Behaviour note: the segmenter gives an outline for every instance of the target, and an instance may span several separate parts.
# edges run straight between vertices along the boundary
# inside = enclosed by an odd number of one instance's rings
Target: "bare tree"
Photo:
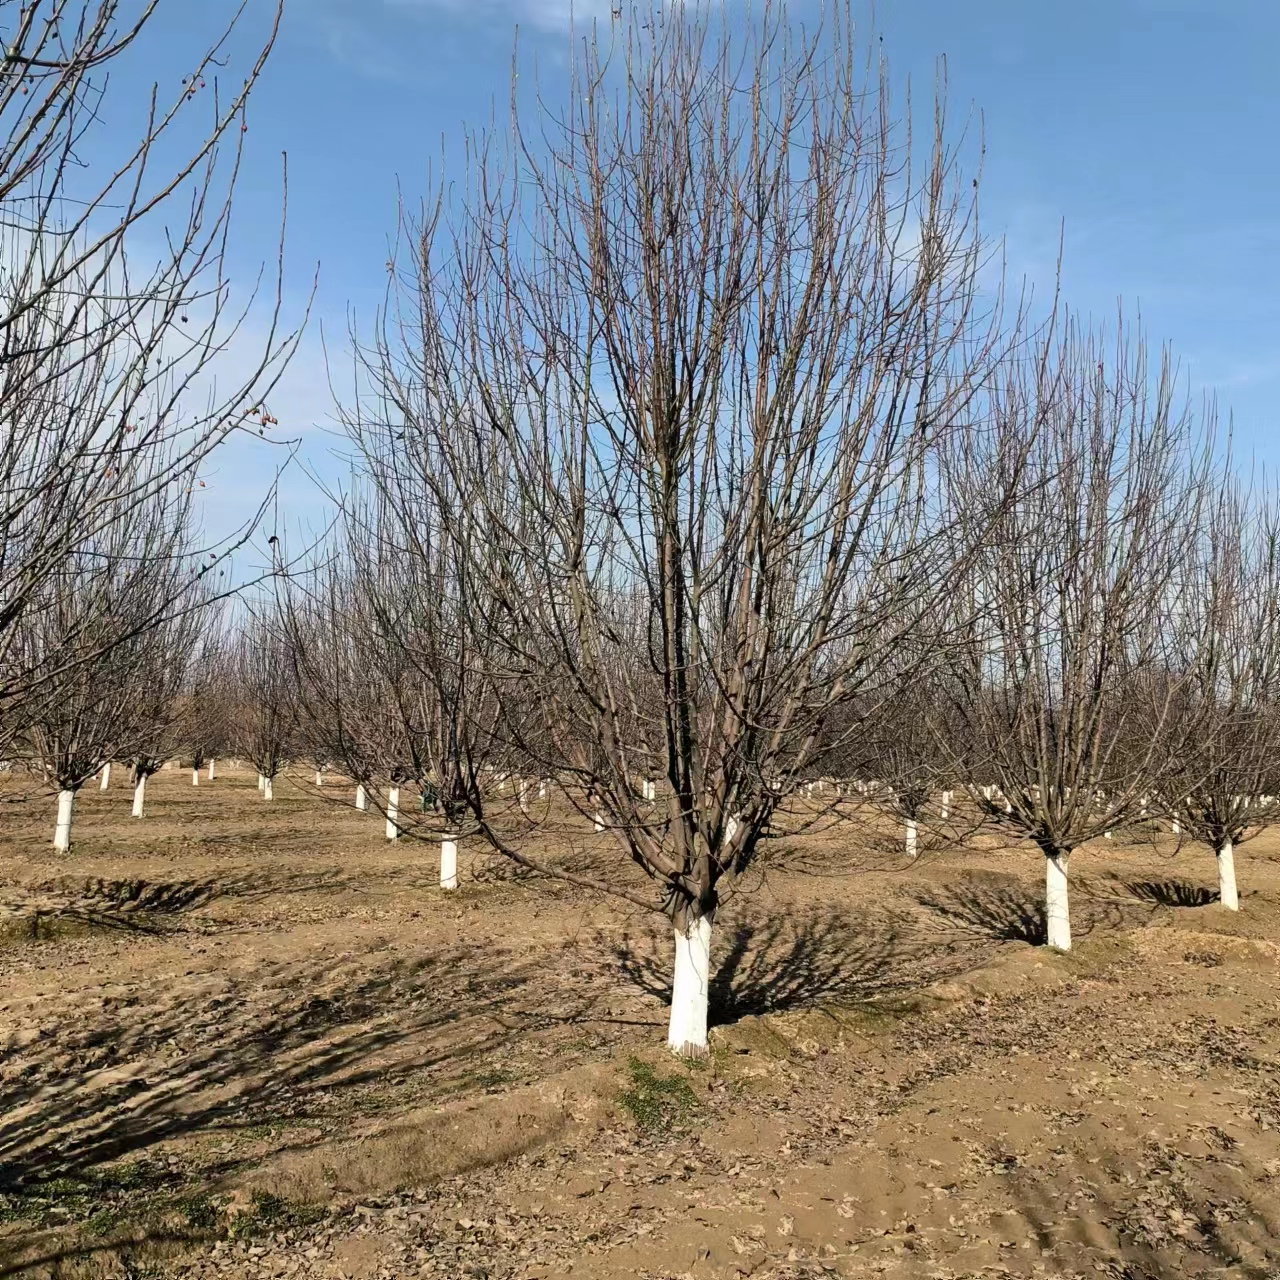
[[[847,13],[838,7],[821,38],[802,37],[774,10],[735,31],[700,12],[652,7],[612,59],[588,39],[574,61],[565,113],[541,112],[534,140],[516,114],[511,146],[476,138],[471,183],[458,205],[446,196],[409,228],[414,261],[367,365],[379,393],[349,415],[365,457],[411,454],[453,541],[469,594],[458,623],[472,630],[509,739],[600,818],[654,888],[552,868],[470,796],[474,823],[498,851],[524,865],[665,910],[674,925],[676,962],[669,1045],[680,1053],[705,1053],[711,926],[723,892],[748,864],[775,808],[807,773],[834,709],[887,691],[905,676],[897,656],[946,582],[956,550],[934,490],[939,451],[969,426],[996,347],[997,317],[979,292],[975,183],[960,171],[939,100],[924,157],[898,125],[882,65],[863,77]],[[379,480],[395,492],[404,471],[385,466]]]
[[[366,460],[378,480],[365,498],[354,492],[346,496],[336,544],[309,579],[291,578],[288,609],[305,732],[317,756],[338,762],[357,783],[359,807],[373,806],[386,816],[389,837],[408,835],[440,841],[440,884],[450,890],[458,885],[458,841],[475,831],[473,813],[484,813],[496,735],[497,704],[478,658],[477,631],[466,621],[468,577],[459,564],[455,537],[444,533],[445,518],[418,468],[421,458],[390,455],[398,473],[394,483],[380,470],[385,460],[372,455]],[[422,800],[416,807],[401,803],[401,787],[413,782]]]
[[[295,667],[286,627],[269,602],[261,602],[250,612],[236,638],[233,653],[235,707],[235,739],[242,753],[257,766],[260,790],[267,801],[274,800],[274,782],[292,757],[297,737],[297,707]]]
[[[1280,819],[1280,516],[1273,496],[1250,494],[1237,483],[1227,483],[1209,511],[1204,538],[1198,545],[1184,543],[1180,552],[1195,566],[1182,597],[1175,630],[1177,645],[1170,674],[1177,690],[1161,737],[1171,768],[1151,806],[1171,819],[1176,832],[1213,849],[1218,867],[1220,900],[1224,909],[1239,910],[1233,851]],[[1144,738],[1154,730],[1143,725]]]
[[[133,786],[132,817],[144,818],[147,782],[187,742],[191,723],[197,714],[210,714],[211,707],[196,708],[191,702],[193,682],[198,685],[200,676],[191,681],[192,667],[203,660],[211,647],[216,654],[220,628],[216,591],[210,586],[204,589],[202,607],[177,610],[155,627],[140,631],[139,640],[126,646],[122,654],[129,660],[128,674],[131,691],[125,760],[131,765]],[[191,590],[197,590],[205,584],[195,584]],[[224,684],[220,695],[227,696]]]
[[[179,698],[179,746],[190,760],[193,785],[198,785],[201,769],[207,766],[212,780],[216,756],[225,750],[232,730],[232,711],[231,694],[234,687],[234,675],[225,613],[210,607],[203,618],[199,634],[191,637],[191,646],[183,664],[185,675]]]
[[[165,699],[174,693],[171,643],[190,631],[207,591],[208,576],[186,556],[188,500],[184,497],[171,504],[155,499],[145,508],[135,508],[59,564],[46,578],[16,627],[17,651],[26,670],[57,673],[38,682],[42,697],[32,705],[24,733],[44,776],[58,791],[58,815],[53,845],[63,852],[70,847],[75,795],[112,758],[128,758],[154,718],[166,717]],[[150,620],[157,598],[180,602],[175,620],[157,627]]]
[[[24,667],[14,649],[13,625],[59,567],[112,524],[174,486],[197,487],[200,465],[233,430],[264,428],[271,418],[263,403],[297,338],[281,330],[279,271],[258,306],[258,288],[233,299],[223,268],[247,102],[275,38],[279,9],[269,5],[262,42],[246,67],[228,70],[244,6],[229,2],[222,32],[182,68],[165,58],[166,89],[140,81],[137,74],[167,0],[0,0],[0,378],[0,695],[0,727],[17,732],[18,704],[54,673]],[[243,321],[264,308],[265,335],[246,369]],[[235,340],[239,372],[223,371],[222,352]],[[87,663],[95,656],[69,636],[63,648]],[[138,120],[137,133],[126,141],[117,121]]]
[[[1106,339],[1067,322],[1045,346],[1041,357],[1007,364],[996,409],[1001,433],[1011,438],[1010,454],[1022,458],[1029,441],[1024,484],[1012,504],[998,474],[957,471],[956,508],[980,517],[994,505],[1001,509],[984,549],[950,598],[967,628],[967,642],[950,646],[953,734],[956,772],[967,780],[972,799],[1001,831],[1033,841],[1045,856],[1047,937],[1050,947],[1069,950],[1068,861],[1075,848],[1138,816],[1146,798],[1161,790],[1167,766],[1164,729],[1178,688],[1167,676],[1174,602],[1182,585],[1183,548],[1194,541],[1207,479],[1207,452],[1198,451],[1195,416],[1177,399],[1175,372],[1164,357],[1151,369],[1144,344],[1121,329],[1109,353]]]

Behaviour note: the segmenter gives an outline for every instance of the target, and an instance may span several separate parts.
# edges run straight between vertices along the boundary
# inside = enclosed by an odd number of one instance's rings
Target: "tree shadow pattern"
[[[953,939],[944,943],[921,932],[911,913],[863,915],[833,907],[777,916],[763,921],[739,920],[726,922],[713,933],[715,968],[709,988],[709,1012],[712,1023],[730,1023],[742,1017],[807,1008],[825,1004],[854,1003],[927,985],[978,963],[991,950],[978,939]],[[671,934],[654,928],[645,934],[598,940],[602,948],[610,948],[617,974],[649,996],[671,1004]]]
[[[544,960],[494,948],[481,957],[470,947],[455,947],[424,958],[361,968],[350,960],[262,966],[243,976],[207,975],[203,985],[174,990],[159,981],[92,1009],[73,1010],[56,1025],[0,1042],[0,1194],[53,1178],[70,1176],[184,1135],[234,1132],[266,1123],[300,1127],[382,1110],[398,1093],[417,1103],[455,1093],[477,1060],[513,1047],[540,1029],[591,1019],[601,992],[549,984]]]
[[[1117,881],[1119,887],[1134,897],[1156,905],[1170,907],[1203,907],[1219,901],[1219,891],[1184,880],[1170,878],[1161,880],[1143,880]]]
[[[930,885],[915,890],[915,902],[930,914],[938,926],[1003,942],[1019,942],[1043,946],[1047,936],[1042,894],[1034,887],[1013,876],[989,873],[964,875],[944,885]],[[1134,892],[1118,897],[1111,883],[1079,877],[1073,880],[1070,908],[1072,932],[1075,937],[1086,937],[1099,928],[1119,928],[1143,920],[1149,913],[1150,899]]]

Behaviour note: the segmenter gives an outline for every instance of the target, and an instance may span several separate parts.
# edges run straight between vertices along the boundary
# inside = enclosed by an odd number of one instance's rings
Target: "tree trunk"
[[[132,816],[136,818],[142,818],[144,814],[145,796],[147,779],[147,775],[143,774],[138,779],[135,785],[132,806]]]
[[[399,787],[393,787],[388,794],[388,803],[386,817],[385,835],[388,840],[395,840],[399,838],[400,833],[398,825],[399,799]]]
[[[323,786],[323,774],[321,770],[317,770],[315,774],[315,786],[318,788]]]
[[[265,787],[266,779],[263,773],[259,772],[257,782],[258,789],[261,793],[265,791]]]
[[[1071,935],[1068,900],[1068,855],[1064,854],[1046,855],[1046,895],[1045,899],[1046,939],[1048,946],[1063,953],[1071,949]]]
[[[951,790],[943,790],[941,800],[941,808],[940,815],[942,820],[945,821],[949,818],[953,794]]]
[[[105,791],[109,789],[110,781],[111,764],[108,762],[103,765],[101,772],[100,790]]]
[[[594,816],[594,831],[599,834],[605,830],[605,823],[603,814],[598,810]]]
[[[215,777],[215,760],[211,757],[208,767],[208,780],[212,781]]]
[[[192,786],[199,786],[199,771],[198,767],[192,767]]]
[[[1239,911],[1238,896],[1235,875],[1233,841],[1227,838],[1216,852],[1216,857],[1218,868],[1221,905],[1228,910]]]
[[[58,794],[57,818],[53,843],[55,849],[61,852],[69,851],[71,840],[71,833],[75,796],[75,792],[68,789],[61,789]]]
[[[263,796],[266,801],[273,801],[273,778],[268,776],[264,776]]]
[[[441,847],[440,872],[440,884],[442,889],[452,890],[457,888],[457,838],[455,834],[446,833],[442,836]]]
[[[914,859],[917,855],[917,821],[908,817],[905,821],[905,847],[907,856]]]
[[[668,1047],[682,1057],[701,1058],[707,1055],[707,1036],[712,920],[705,916],[694,916],[691,908],[683,928],[677,925],[675,929],[675,964],[668,1041]]]
[[[358,811],[367,811],[368,806],[367,795],[364,785],[362,783],[357,786],[356,791],[355,806]]]

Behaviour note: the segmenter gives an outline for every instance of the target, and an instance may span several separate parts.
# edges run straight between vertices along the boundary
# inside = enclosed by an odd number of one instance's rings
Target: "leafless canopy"
[[[45,579],[113,524],[172,488],[194,487],[199,466],[228,434],[264,416],[263,402],[295,340],[281,330],[278,274],[261,301],[246,293],[233,301],[223,269],[247,101],[275,37],[280,12],[269,5],[262,45],[249,66],[225,69],[241,6],[219,3],[226,17],[222,34],[182,68],[167,68],[164,88],[139,79],[154,22],[167,0],[0,0],[0,415],[6,427],[0,439],[0,716],[33,692],[30,669],[12,663],[12,628]],[[214,388],[223,352],[238,333],[237,371]],[[263,327],[247,366],[245,318]]]
[[[1064,319],[1039,356],[1005,364],[996,409],[1000,434],[1013,440],[1012,453],[1024,457],[1025,480],[1010,503],[998,474],[971,471],[957,477],[956,507],[962,513],[1000,510],[977,558],[956,585],[957,632],[967,619],[967,642],[949,646],[950,743],[956,750],[955,768],[991,819],[1056,859],[1136,817],[1160,788],[1166,764],[1164,731],[1180,682],[1170,679],[1171,622],[1188,587],[1184,550],[1195,545],[1208,472],[1198,419],[1178,397],[1175,371],[1166,357],[1151,368],[1145,344],[1122,329],[1110,340]]]
[[[742,35],[696,9],[654,10],[608,54],[589,38],[576,54],[564,118],[543,109],[531,131],[514,108],[511,138],[474,137],[466,191],[406,221],[411,255],[367,367],[378,392],[349,414],[367,469],[393,503],[412,504],[420,484],[443,517],[465,592],[459,623],[479,635],[474,669],[492,689],[511,741],[580,803],[601,807],[627,854],[655,879],[676,922],[713,914],[723,880],[745,867],[771,815],[811,765],[836,708],[876,696],[908,675],[901,658],[961,552],[935,491],[938,457],[981,417],[978,395],[993,362],[998,316],[981,294],[975,181],[961,171],[939,98],[923,148],[898,124],[883,66],[865,67],[845,15],[810,40],[769,9]],[[489,838],[508,855],[537,866],[537,859],[476,815]]]

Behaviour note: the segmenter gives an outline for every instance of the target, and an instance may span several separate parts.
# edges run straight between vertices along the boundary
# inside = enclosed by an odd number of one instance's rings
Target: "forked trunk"
[[[440,885],[442,889],[452,890],[457,888],[457,834],[446,833],[442,835],[440,865]]]
[[[398,824],[399,802],[399,787],[392,787],[388,794],[388,803],[387,807],[385,832],[387,840],[395,840],[399,838],[400,832]]]
[[[110,782],[111,765],[109,762],[103,765],[101,772],[100,790],[104,791],[109,788]]]
[[[138,777],[134,790],[132,806],[132,816],[136,818],[143,818],[144,810],[147,775],[143,774]]]
[[[55,849],[65,853],[70,847],[75,795],[74,790],[62,789],[58,794],[57,818],[53,843]]]
[[[668,1047],[679,1056],[690,1058],[704,1058],[708,1051],[707,1040],[712,919],[705,916],[694,916],[690,911],[683,928],[678,924],[674,930],[675,948],[675,964],[668,1041]]]
[[[1046,941],[1049,947],[1064,952],[1071,950],[1071,934],[1068,898],[1068,854],[1055,854],[1046,856],[1046,893],[1045,897]]]
[[[1221,904],[1226,910],[1239,911],[1239,905],[1235,874],[1233,841],[1227,838],[1216,852],[1219,880],[1220,898]]]

